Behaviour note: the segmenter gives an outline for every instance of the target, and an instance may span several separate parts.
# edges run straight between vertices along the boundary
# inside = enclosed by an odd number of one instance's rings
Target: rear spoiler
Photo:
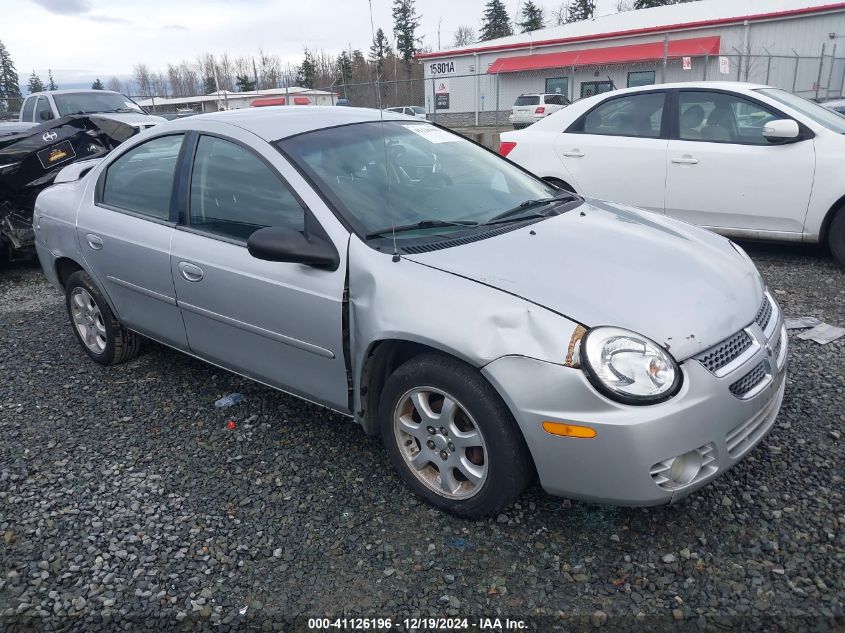
[[[79,180],[100,162],[103,158],[98,158],[76,162],[62,169],[58,174],[53,182],[55,184],[73,182]]]

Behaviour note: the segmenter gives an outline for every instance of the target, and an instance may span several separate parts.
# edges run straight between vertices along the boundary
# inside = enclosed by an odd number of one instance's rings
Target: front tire
[[[515,421],[496,391],[475,369],[455,359],[437,354],[427,354],[412,359],[399,367],[386,381],[379,409],[382,437],[387,453],[402,479],[418,495],[435,507],[465,518],[479,518],[495,514],[517,498],[532,479],[534,470],[530,455]]]
[[[71,274],[66,283],[66,306],[73,331],[84,352],[94,361],[103,365],[112,365],[124,362],[134,357],[139,353],[141,336],[136,333],[123,327],[114,315],[104,297],[86,272],[81,270]]]
[[[841,266],[845,267],[845,205],[838,210],[831,223],[828,229],[828,242],[833,259]]]

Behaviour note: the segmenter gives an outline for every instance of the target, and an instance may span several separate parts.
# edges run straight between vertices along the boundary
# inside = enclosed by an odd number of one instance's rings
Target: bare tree
[[[568,23],[570,1],[568,0],[561,3],[557,8],[552,10],[551,13],[552,18],[551,20],[553,25],[557,26]]]
[[[133,69],[133,78],[137,86],[137,91],[139,96],[150,98],[152,95],[152,88],[151,73],[147,65],[143,63],[137,63]]]
[[[472,44],[476,41],[476,35],[474,29],[467,25],[461,25],[456,29],[454,37],[454,47],[460,47]]]
[[[616,7],[616,11],[621,13],[622,12],[630,11],[634,9],[635,0],[617,0]]]
[[[124,93],[124,86],[120,79],[114,76],[107,81],[106,86],[107,89],[112,91]]]

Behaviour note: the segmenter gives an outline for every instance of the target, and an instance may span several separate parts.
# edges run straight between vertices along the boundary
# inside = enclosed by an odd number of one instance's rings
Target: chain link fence
[[[508,127],[512,105],[520,95],[534,93],[559,93],[574,101],[601,92],[640,85],[692,81],[741,81],[771,85],[815,101],[845,97],[845,57],[836,57],[835,53],[816,56],[785,55],[766,52],[747,55],[734,51],[724,55],[705,55],[683,59],[671,59],[646,62],[554,68],[513,73],[453,75],[391,82],[377,82],[333,85],[322,89],[331,89],[348,99],[350,105],[362,107],[423,107],[429,120],[451,127]]]

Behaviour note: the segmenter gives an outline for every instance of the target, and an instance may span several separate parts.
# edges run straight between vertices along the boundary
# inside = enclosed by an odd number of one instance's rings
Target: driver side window
[[[706,91],[682,91],[679,95],[679,139],[757,145],[768,145],[769,141],[763,135],[763,125],[781,117],[753,102],[736,95]]]
[[[271,226],[281,226],[296,231],[305,231],[305,210],[276,172],[250,151],[234,143],[216,137],[201,136],[198,143],[191,177],[190,200],[190,224],[196,228],[223,236],[246,241],[255,230]]]

